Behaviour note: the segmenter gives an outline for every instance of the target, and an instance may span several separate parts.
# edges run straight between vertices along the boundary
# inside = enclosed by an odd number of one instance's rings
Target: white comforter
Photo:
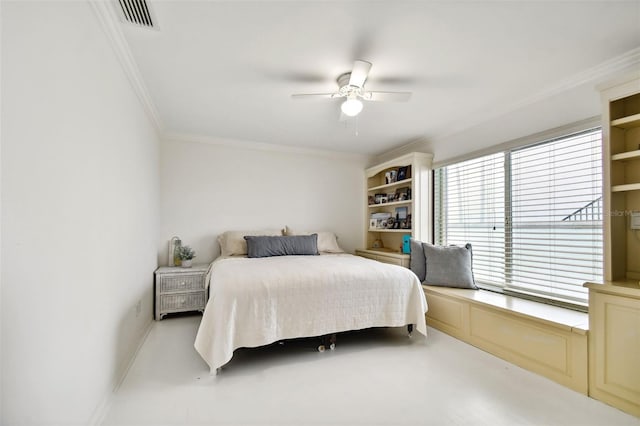
[[[406,268],[379,262],[348,254],[313,256],[287,256],[260,258],[230,257],[216,260],[211,268],[210,296],[196,337],[195,348],[213,371],[230,361],[235,349],[242,347],[257,347],[285,339],[326,335],[337,332],[384,326],[393,327],[414,324],[417,331],[427,336],[425,317],[427,305],[421,285],[416,275]]]

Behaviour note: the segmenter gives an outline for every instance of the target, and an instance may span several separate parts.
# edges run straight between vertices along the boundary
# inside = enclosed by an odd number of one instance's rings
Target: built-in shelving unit
[[[398,256],[402,257],[402,242],[405,234],[426,241],[430,241],[430,221],[429,185],[431,173],[432,154],[424,153],[412,153],[369,167],[366,171],[366,185],[367,189],[366,200],[366,212],[365,249],[361,249],[358,254],[362,255],[367,251],[372,258],[379,260],[386,257],[391,263],[395,263]],[[370,227],[370,218],[377,213],[387,213],[391,215],[392,220],[383,227]],[[396,213],[405,206],[408,218],[404,220],[396,220]]]
[[[605,283],[585,283],[589,290],[589,395],[640,417],[640,365],[637,361],[640,345],[639,340],[629,337],[640,335],[640,236],[640,230],[631,229],[630,222],[631,212],[640,211],[640,74],[633,75],[610,85],[602,89],[603,121],[603,183],[604,217],[604,251]]]
[[[603,159],[604,203],[605,213],[604,217],[605,239],[605,280],[610,281],[619,281],[631,279],[640,279],[640,231],[630,229],[630,216],[632,211],[640,211],[640,80],[634,79],[609,87],[602,91],[603,111],[603,123],[608,123],[603,126]]]

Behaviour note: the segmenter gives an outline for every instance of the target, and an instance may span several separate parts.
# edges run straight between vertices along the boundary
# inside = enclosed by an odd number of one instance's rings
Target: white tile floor
[[[132,367],[117,393],[104,420],[104,425],[579,425],[640,425],[639,419],[524,370],[432,329],[427,340],[417,333],[409,340],[404,329],[375,329],[339,335],[336,351],[315,352],[316,340],[298,340],[262,348],[238,350],[219,376],[211,376],[207,367],[192,347],[201,316],[187,316],[155,322]]]

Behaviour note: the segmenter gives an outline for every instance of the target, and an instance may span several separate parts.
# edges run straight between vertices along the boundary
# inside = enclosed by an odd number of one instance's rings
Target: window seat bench
[[[428,325],[519,366],[548,378],[586,395],[588,391],[588,354],[587,350],[588,314],[564,308],[558,307],[483,290],[461,289],[423,285],[428,305],[426,317]]]

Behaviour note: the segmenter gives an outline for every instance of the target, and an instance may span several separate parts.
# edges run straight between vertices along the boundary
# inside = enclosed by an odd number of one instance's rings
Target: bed
[[[195,348],[209,366],[212,373],[231,360],[234,350],[243,347],[257,347],[287,339],[328,335],[333,333],[377,327],[398,327],[412,324],[418,332],[426,336],[425,314],[427,310],[427,304],[419,279],[409,269],[343,253],[312,255],[295,255],[254,258],[243,256],[223,256],[214,261],[211,268],[209,286],[210,296],[196,337]]]

